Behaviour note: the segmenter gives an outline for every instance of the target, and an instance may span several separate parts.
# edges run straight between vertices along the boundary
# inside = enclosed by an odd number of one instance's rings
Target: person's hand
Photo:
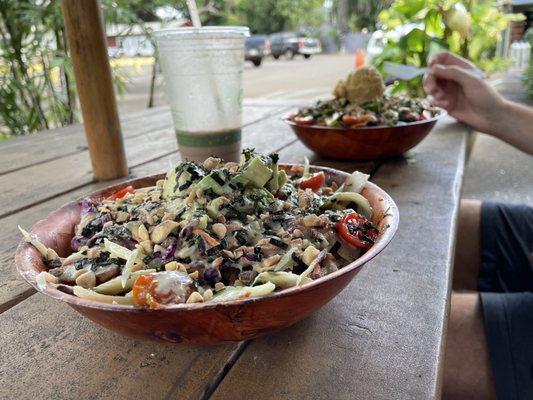
[[[451,116],[481,132],[496,134],[495,129],[499,129],[499,118],[501,120],[506,104],[505,100],[480,77],[473,73],[476,69],[474,65],[465,59],[448,52],[442,52],[434,55],[429,61],[428,65],[430,69],[424,79],[424,88],[434,105],[444,108]]]

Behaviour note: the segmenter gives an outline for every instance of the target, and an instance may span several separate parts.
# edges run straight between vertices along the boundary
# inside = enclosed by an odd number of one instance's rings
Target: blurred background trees
[[[344,49],[344,39],[349,35],[358,35],[362,30],[366,41],[377,30],[383,31],[383,46],[378,49],[379,54],[370,61],[379,67],[385,60],[425,67],[429,54],[442,49],[448,49],[471,59],[479,66],[489,72],[506,66],[507,62],[496,56],[496,48],[501,32],[514,17],[504,13],[498,0],[233,0],[196,0],[204,25],[217,25],[228,24],[249,26],[252,33],[267,34],[282,31],[301,31],[329,42],[328,49]],[[76,90],[65,37],[59,0],[0,0],[0,139],[79,122],[80,115],[76,102]],[[141,30],[150,41],[152,23],[174,18],[186,19],[189,14],[184,0],[101,0],[106,26],[124,30],[125,36],[131,29]],[[117,94],[123,93],[128,83],[128,78],[120,69],[114,68],[114,78]],[[409,82],[398,82],[394,88],[420,94],[420,79]],[[156,68],[154,63],[153,72],[155,78]]]
[[[501,33],[508,25],[510,21],[524,18],[519,15],[505,14],[495,1],[481,0],[460,1],[456,0],[397,0],[391,7],[381,12],[378,17],[378,22],[386,32],[386,43],[381,54],[373,62],[379,67],[385,61],[407,64],[423,67],[427,65],[427,61],[431,54],[443,50],[449,50],[471,60],[479,67],[487,72],[493,72],[508,66],[508,61],[496,56],[496,47]],[[409,82],[397,82],[396,90],[407,90],[415,95],[422,95],[421,76]]]

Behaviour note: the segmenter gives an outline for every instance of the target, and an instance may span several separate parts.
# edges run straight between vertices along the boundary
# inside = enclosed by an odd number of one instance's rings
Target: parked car
[[[322,50],[320,41],[317,39],[306,37],[305,35],[293,32],[279,32],[271,35],[269,39],[271,52],[272,56],[276,59],[283,55],[285,58],[292,59],[298,54],[303,55],[306,59],[311,57],[314,54],[320,53]]]
[[[257,68],[261,65],[263,57],[264,57],[270,54],[270,44],[267,36],[261,35],[252,35],[246,39],[245,46],[245,61],[251,61]]]

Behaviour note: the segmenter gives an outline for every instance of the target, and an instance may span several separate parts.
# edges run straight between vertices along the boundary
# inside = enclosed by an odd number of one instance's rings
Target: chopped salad
[[[345,79],[338,82],[333,91],[334,100],[318,101],[314,107],[303,108],[288,118],[299,125],[313,125],[344,128],[358,128],[370,126],[397,126],[418,121],[430,119],[439,114],[439,109],[431,106],[426,99],[412,98],[406,96],[386,94],[383,78],[377,69],[371,66],[364,66],[349,73]]]
[[[357,128],[373,126],[399,126],[413,122],[431,119],[439,114],[439,109],[431,106],[426,99],[412,98],[399,95],[383,95],[382,97],[360,104],[354,104],[344,98],[337,98],[325,101],[318,101],[313,107],[303,108],[288,118],[299,125],[314,125],[345,128]]]
[[[308,164],[286,170],[279,167],[277,154],[264,155],[245,149],[240,163],[224,163],[218,158],[210,157],[203,164],[183,161],[170,170],[155,186],[135,189],[129,186],[106,198],[98,200],[86,198],[81,201],[80,219],[71,242],[72,254],[65,258],[59,257],[53,249],[47,248],[33,235],[21,229],[25,239],[36,247],[42,255],[47,269],[38,275],[37,282],[42,289],[50,285],[61,291],[83,298],[109,303],[156,309],[183,303],[217,302],[263,296],[279,290],[305,284],[338,270],[361,255],[373,245],[380,233],[372,220],[372,210],[367,199],[360,194],[369,176],[356,171],[340,186],[328,180],[323,172],[310,173]]]

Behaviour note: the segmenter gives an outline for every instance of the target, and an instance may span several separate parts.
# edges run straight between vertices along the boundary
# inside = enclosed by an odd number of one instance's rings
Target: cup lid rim
[[[157,39],[169,39],[177,37],[193,35],[208,35],[212,34],[227,35],[236,35],[248,37],[250,34],[249,28],[245,26],[204,26],[199,28],[195,27],[166,28],[152,32]]]

